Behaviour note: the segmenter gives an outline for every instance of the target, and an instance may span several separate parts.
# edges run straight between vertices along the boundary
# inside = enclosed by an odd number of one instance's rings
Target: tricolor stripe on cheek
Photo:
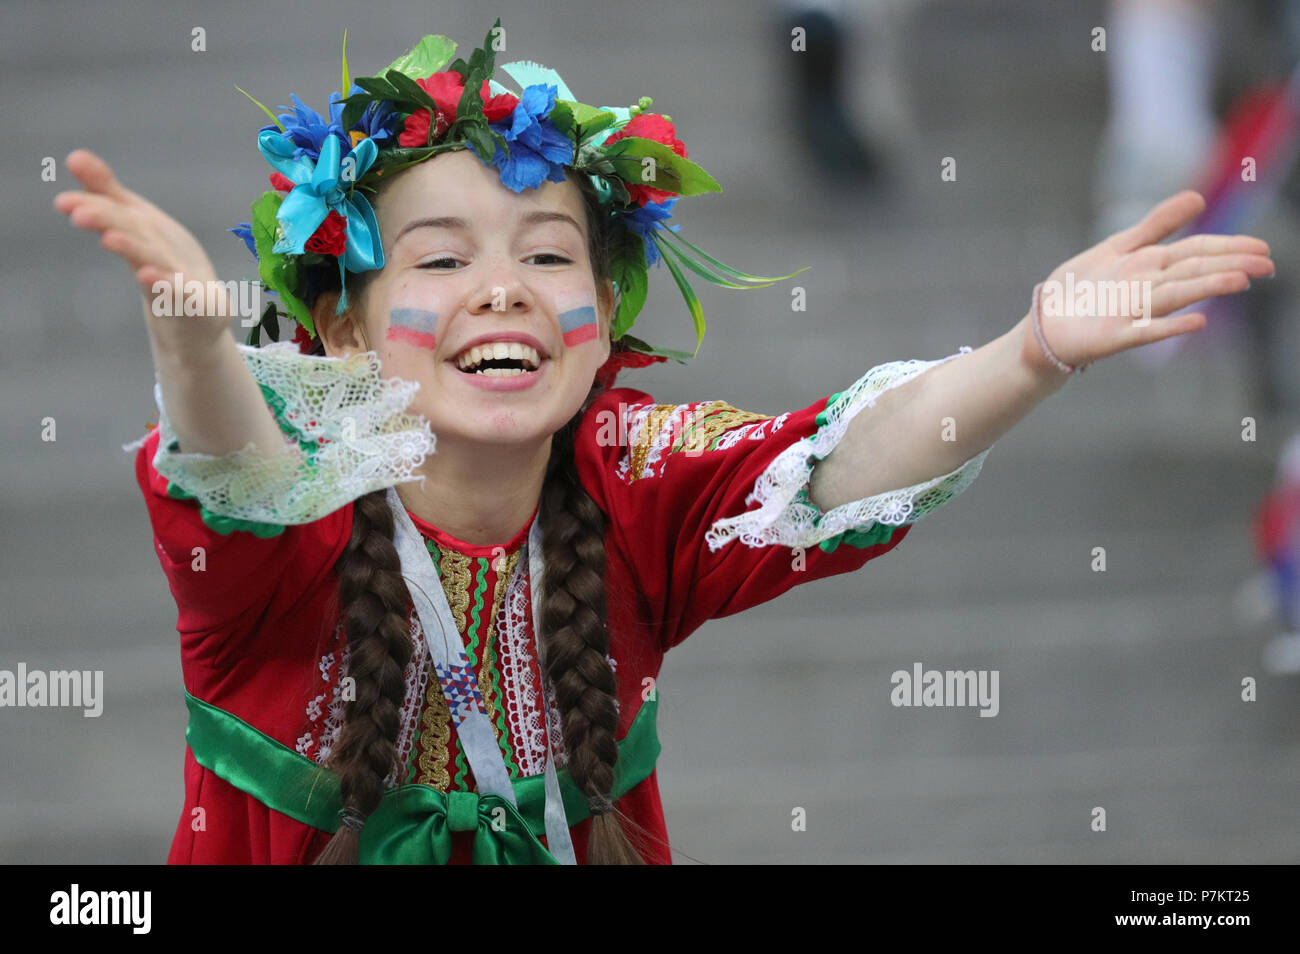
[[[571,347],[595,339],[598,333],[594,306],[585,306],[564,312],[558,316],[562,331],[565,344]]]
[[[565,346],[571,347],[597,338],[599,332],[594,304],[594,297],[588,290],[574,293],[561,293],[557,295],[555,304]]]
[[[418,347],[433,350],[437,344],[435,334],[438,318],[436,313],[424,309],[410,308],[395,308],[390,313],[390,324],[386,334],[388,340],[404,342]]]

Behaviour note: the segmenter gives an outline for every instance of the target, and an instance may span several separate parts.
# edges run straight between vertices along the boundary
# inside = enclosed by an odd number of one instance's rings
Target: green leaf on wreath
[[[278,227],[276,216],[284,198],[277,192],[269,190],[253,203],[251,226],[259,261],[259,274],[265,286],[274,290],[278,294],[287,313],[301,324],[310,332],[314,332],[314,325],[310,312],[302,301],[295,294],[297,271],[296,264],[288,259],[285,254],[273,251]]]
[[[426,35],[408,52],[391,63],[383,73],[395,70],[413,79],[427,78],[435,73],[442,72],[455,53],[458,44],[445,36],[439,35]]]
[[[436,103],[426,90],[421,87],[412,79],[399,72],[390,70],[386,75],[386,79],[391,84],[401,97],[420,103],[430,110],[437,110]]]
[[[574,119],[572,111],[566,102],[557,99],[552,110],[547,118],[556,129],[563,134],[569,136],[574,126]]]
[[[619,340],[631,350],[650,355],[667,357],[683,363],[695,357],[692,353],[668,349],[656,348],[629,334],[625,334]]]
[[[619,175],[631,184],[641,184],[686,196],[709,192],[720,192],[721,188],[714,178],[697,164],[677,154],[668,146],[642,137],[627,137],[616,142],[606,150],[606,156],[614,163]],[[654,181],[642,180],[641,161],[645,157],[654,158],[656,176]],[[676,181],[677,185],[660,185]]]
[[[611,263],[611,279],[617,283],[620,296],[618,309],[610,332],[612,340],[618,340],[632,325],[644,305],[648,290],[647,267],[643,245],[639,237],[634,237],[636,242],[628,242]]]
[[[577,102],[557,99],[556,104],[557,108],[563,105],[569,112],[573,119],[573,123],[581,127],[583,138],[603,130],[615,122],[617,118],[613,112]]]

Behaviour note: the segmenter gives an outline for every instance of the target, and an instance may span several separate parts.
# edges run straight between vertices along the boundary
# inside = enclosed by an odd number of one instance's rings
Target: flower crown
[[[748,275],[718,261],[664,225],[679,197],[721,190],[714,178],[689,158],[669,116],[648,112],[653,100],[644,96],[631,107],[594,107],[576,101],[558,72],[528,60],[500,66],[521,87],[517,95],[492,79],[497,38],[503,35],[499,17],[481,47],[451,62],[457,44],[443,35],[427,35],[379,75],[349,81],[344,32],[341,85],[350,95],[331,94],[328,121],[292,94],[293,111],[278,115],[240,89],[275,122],[259,130],[258,149],[276,171],[269,176],[272,188],[252,204],[252,221],[232,228],[258,260],[260,279],[280,299],[269,303],[247,342],[259,345],[261,329],[278,341],[277,316],[282,313],[300,326],[295,338],[306,351],[317,334],[306,302],[309,267],[337,261],[342,290],[336,312],[346,310],[346,275],[384,267],[384,255],[378,225],[366,193],[375,194],[377,180],[443,152],[465,148],[499,171],[502,183],[515,192],[565,180],[564,166],[588,176],[609,216],[617,225],[609,266],[618,301],[610,336],[621,345],[601,375],[610,383],[619,367],[696,356],[705,331],[704,314],[681,266],[717,285],[730,288],[763,288],[799,273],[770,277]],[[697,336],[695,353],[656,348],[627,333],[645,303],[649,265],[666,264],[690,309]]]

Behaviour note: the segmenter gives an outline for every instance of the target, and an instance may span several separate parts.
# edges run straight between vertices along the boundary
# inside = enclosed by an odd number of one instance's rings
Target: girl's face
[[[516,194],[501,184],[497,170],[465,150],[454,150],[402,171],[379,195],[374,205],[384,241],[385,267],[372,274],[345,320],[327,320],[321,328],[327,355],[375,349],[385,375],[420,383],[410,411],[425,415],[438,439],[506,444],[543,441],[561,428],[582,406],[598,369],[608,357],[613,288],[607,282],[598,296],[588,251],[586,212],[581,194],[574,182],[550,183]],[[523,372],[470,372],[495,366],[524,367]],[[337,298],[323,295],[328,312],[331,318]]]

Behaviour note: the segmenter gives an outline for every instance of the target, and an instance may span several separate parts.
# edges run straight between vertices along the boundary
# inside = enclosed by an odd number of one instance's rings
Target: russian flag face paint
[[[436,345],[435,333],[438,319],[437,313],[419,308],[400,307],[390,310],[390,324],[386,334],[388,340],[399,341],[432,351]]]
[[[599,332],[598,328],[594,294],[588,291],[569,293],[561,293],[556,295],[556,309],[562,332],[564,343],[570,347],[596,339]]]

